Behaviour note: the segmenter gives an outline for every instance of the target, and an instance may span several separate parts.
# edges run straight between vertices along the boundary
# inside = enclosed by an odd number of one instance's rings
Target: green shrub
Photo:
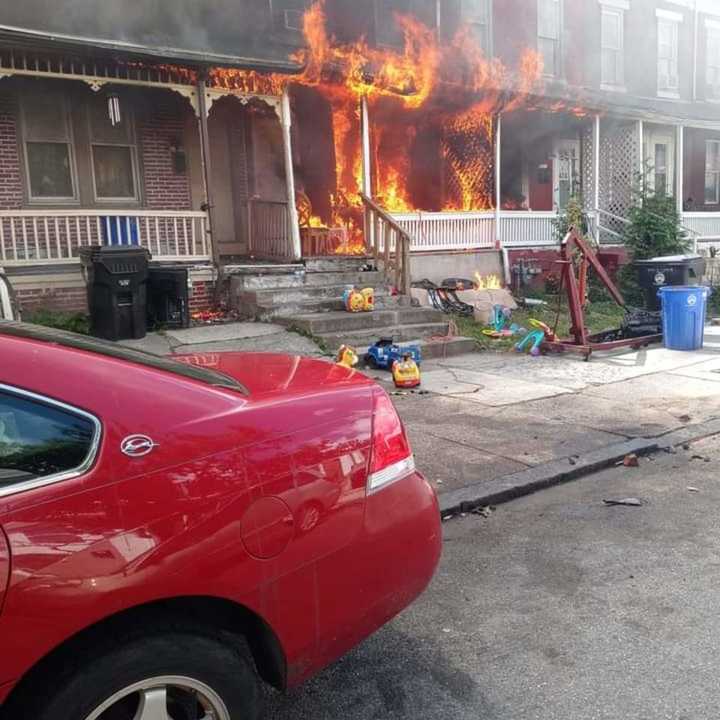
[[[85,335],[89,334],[89,319],[87,315],[80,313],[68,313],[43,309],[34,312],[28,316],[23,318],[27,322],[43,326],[67,331]]]

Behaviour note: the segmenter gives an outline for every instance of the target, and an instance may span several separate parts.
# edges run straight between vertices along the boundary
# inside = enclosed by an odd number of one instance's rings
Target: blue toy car
[[[408,354],[418,366],[421,364],[421,351],[418,345],[399,345],[394,342],[393,338],[381,338],[378,342],[369,348],[365,358],[365,364],[375,369],[391,369],[394,362],[402,359]]]

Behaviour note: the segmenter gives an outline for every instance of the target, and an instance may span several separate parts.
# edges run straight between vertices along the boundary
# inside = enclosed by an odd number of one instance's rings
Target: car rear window
[[[126,361],[135,364],[167,372],[213,386],[229,389],[248,395],[247,389],[235,379],[217,371],[173,360],[172,358],[154,355],[140,350],[131,349],[112,342],[45,327],[9,321],[0,321],[0,337],[5,336],[19,337],[89,352]]]

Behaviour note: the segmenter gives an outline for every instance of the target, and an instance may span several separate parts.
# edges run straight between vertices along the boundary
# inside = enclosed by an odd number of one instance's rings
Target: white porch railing
[[[720,213],[714,212],[693,212],[689,213],[683,213],[682,218],[683,225],[694,233],[696,233],[698,244],[720,242]]]
[[[392,213],[392,218],[411,237],[411,252],[459,250],[490,248],[494,247],[496,238],[495,227],[495,215],[493,211],[486,212],[422,212],[402,214]]]
[[[0,264],[7,266],[45,264],[77,263],[80,248],[92,245],[137,245],[147,248],[155,259],[180,261],[185,260],[207,261],[211,258],[210,243],[207,232],[207,213],[190,211],[82,210],[10,210],[0,211]]]
[[[557,235],[554,223],[558,216],[556,212],[526,211],[500,211],[500,238],[503,244],[508,247],[530,247],[554,245],[558,245]]]

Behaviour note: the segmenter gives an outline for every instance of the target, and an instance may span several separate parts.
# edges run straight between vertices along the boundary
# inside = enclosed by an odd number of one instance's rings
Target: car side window
[[[99,429],[97,423],[91,416],[58,403],[44,400],[28,394],[0,390],[0,490],[30,481],[45,479],[84,469],[91,462],[95,449]]]

